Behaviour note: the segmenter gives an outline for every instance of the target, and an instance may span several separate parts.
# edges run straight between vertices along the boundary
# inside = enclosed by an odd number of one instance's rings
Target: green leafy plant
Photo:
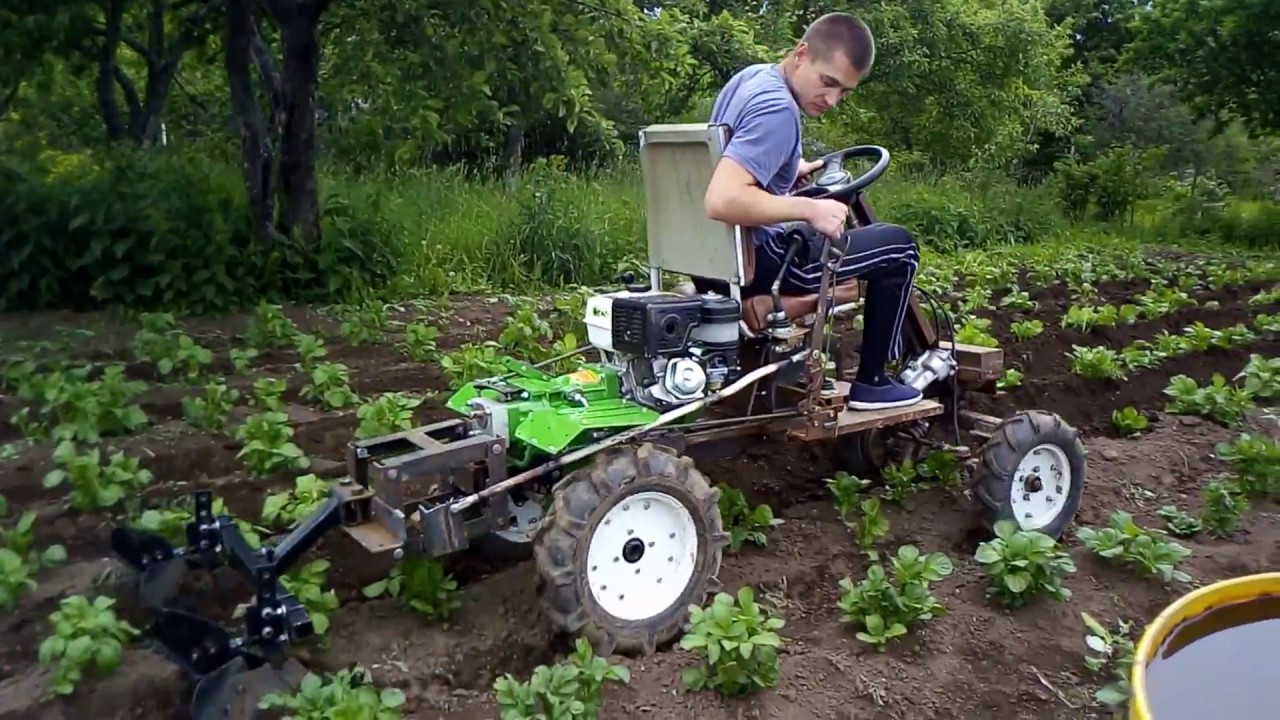
[[[251,405],[265,412],[285,412],[286,408],[282,398],[287,388],[287,382],[284,378],[263,377],[254,381],[251,401]]]
[[[102,465],[101,450],[95,447],[83,454],[77,454],[75,443],[70,440],[61,442],[55,450],[53,458],[58,467],[46,474],[43,480],[44,488],[54,488],[66,483],[71,486],[70,505],[81,512],[114,506],[124,498],[139,492],[150,484],[153,478],[152,473],[148,470],[140,468],[139,459],[128,457],[121,451],[112,454],[106,466]]]
[[[34,576],[38,570],[59,565],[66,561],[67,556],[65,548],[59,544],[50,545],[42,551],[35,550],[34,531],[37,515],[34,511],[28,511],[20,516],[12,528],[0,530],[0,609],[12,612],[21,593],[35,590],[37,586]],[[0,496],[0,516],[6,515],[8,509]]]
[[[1144,528],[1136,524],[1131,514],[1116,509],[1111,515],[1107,526],[1100,529],[1085,527],[1077,531],[1078,537],[1088,549],[1106,559],[1123,562],[1138,570],[1142,574],[1159,576],[1166,582],[1190,582],[1191,576],[1177,568],[1178,562],[1190,555],[1190,550],[1177,542],[1159,537],[1160,531]]]
[[[778,631],[785,626],[785,620],[771,615],[755,601],[754,589],[745,585],[738,590],[736,597],[724,592],[717,593],[711,604],[704,608],[692,604],[689,608],[689,630],[681,639],[682,649],[698,652],[702,659],[698,665],[685,669],[682,676],[683,683],[692,690],[712,689],[725,696],[738,696],[778,685],[780,671],[779,650],[784,642]]]
[[[1216,537],[1227,537],[1239,528],[1242,514],[1249,508],[1248,501],[1236,483],[1228,479],[1219,478],[1208,482],[1203,491],[1203,505],[1200,520],[1207,532]]]
[[[288,414],[281,412],[268,411],[250,417],[236,430],[236,438],[244,444],[236,457],[245,461],[252,475],[261,477],[285,470],[304,470],[311,465],[303,450],[291,441],[294,431],[288,424]]]
[[[1082,612],[1081,617],[1089,632],[1085,637],[1086,646],[1095,655],[1085,655],[1085,666],[1095,674],[1107,671],[1111,681],[1095,692],[1095,700],[1112,708],[1121,708],[1127,703],[1132,691],[1129,679],[1134,658],[1134,644],[1131,637],[1132,623],[1120,620],[1114,632],[1108,629],[1086,612]]]
[[[1129,438],[1135,437],[1148,427],[1149,423],[1147,416],[1132,406],[1128,406],[1122,409],[1114,410],[1111,417],[1112,424],[1119,436]]]
[[[118,666],[124,646],[140,632],[127,622],[117,617],[113,608],[115,600],[101,595],[91,602],[81,594],[62,598],[57,610],[48,617],[54,633],[43,640],[38,649],[38,659],[41,664],[54,668],[49,688],[49,695],[71,695],[87,670],[102,675]]]
[[[1041,334],[1044,329],[1043,321],[1033,319],[1014,322],[1010,326],[1010,331],[1015,338],[1020,342],[1024,342],[1033,338]]]
[[[263,350],[280,347],[285,347],[293,343],[299,331],[293,322],[284,314],[282,306],[262,301],[256,307],[246,335],[249,346],[257,350]]]
[[[462,605],[456,595],[458,588],[457,582],[445,570],[442,564],[435,560],[424,556],[409,557],[393,568],[388,578],[375,582],[361,589],[365,597],[374,598],[384,595],[397,599],[401,606],[408,607],[433,620],[446,620]]]
[[[721,484],[719,506],[724,525],[730,537],[729,548],[731,552],[739,552],[743,544],[749,541],[761,547],[767,546],[766,531],[782,524],[784,520],[774,517],[771,507],[764,503],[752,509],[741,490]]]
[[[1178,375],[1171,378],[1163,393],[1172,398],[1166,408],[1169,413],[1201,416],[1219,423],[1227,427],[1236,427],[1244,420],[1246,411],[1255,407],[1252,398],[1247,391],[1229,385],[1222,374],[1214,373],[1211,384],[1202,388],[1198,386],[1195,380],[1185,375]]]
[[[349,369],[344,363],[322,363],[313,367],[310,372],[310,382],[301,390],[301,396],[308,400],[319,400],[325,409],[339,409],[356,404],[360,400],[350,386]]]
[[[1215,453],[1219,459],[1228,462],[1241,490],[1249,496],[1267,497],[1280,495],[1280,441],[1259,434],[1249,433],[1242,433],[1231,441],[1218,443],[1215,447]]]
[[[281,578],[281,584],[304,605],[313,624],[316,635],[320,636],[326,633],[330,624],[329,617],[339,606],[339,600],[335,592],[324,588],[330,561],[323,559],[316,559],[300,567]]]
[[[500,720],[596,720],[599,716],[602,689],[605,682],[630,683],[630,670],[622,665],[612,665],[604,658],[596,656],[591,645],[585,638],[579,637],[575,642],[575,650],[565,662],[550,666],[540,665],[535,668],[529,681],[521,682],[508,673],[496,679],[493,687],[500,712]]]
[[[363,439],[410,429],[413,425],[415,409],[421,405],[424,399],[399,392],[383,393],[360,406],[357,411],[358,425],[356,431],[356,436]]]
[[[892,559],[893,577],[889,577],[882,564],[877,563],[868,567],[865,578],[856,586],[847,576],[838,583],[842,593],[837,603],[844,621],[863,628],[855,636],[882,652],[891,640],[906,634],[914,624],[945,615],[945,609],[931,592],[931,585],[953,573],[953,564],[947,556],[939,552],[923,555],[914,545],[902,545]]]
[[[301,522],[326,501],[330,492],[330,483],[311,473],[296,478],[294,488],[290,491],[270,494],[265,498],[262,513],[262,520],[267,523],[290,528]]]
[[[296,349],[300,360],[299,365],[302,370],[310,372],[328,353],[323,341],[319,336],[308,334],[300,334],[295,337]]]
[[[1166,526],[1171,535],[1179,537],[1189,537],[1193,536],[1202,529],[1202,524],[1198,518],[1183,511],[1172,505],[1168,505],[1160,508],[1156,513],[1166,521]]]
[[[416,323],[408,325],[405,329],[405,339],[401,346],[402,352],[415,362],[434,362],[439,360],[439,350],[436,343],[440,331],[435,327]]]
[[[228,415],[240,398],[240,391],[229,388],[222,382],[212,382],[204,386],[203,396],[183,398],[182,405],[185,419],[195,427],[210,431],[219,431],[225,428]]]
[[[327,680],[314,673],[308,673],[303,679],[296,693],[272,693],[263,697],[259,704],[260,709],[281,711],[290,720],[399,720],[403,717],[402,709],[406,701],[403,691],[396,688],[379,689],[374,686],[371,674],[363,666],[357,665],[330,675]]]
[[[1077,570],[1069,555],[1057,547],[1055,540],[1044,533],[1019,529],[1015,522],[1003,519],[994,526],[995,538],[978,546],[974,559],[983,566],[992,581],[987,594],[997,597],[1009,607],[1023,607],[1037,595],[1044,593],[1060,601],[1068,601],[1072,592],[1061,584],[1063,579]]]

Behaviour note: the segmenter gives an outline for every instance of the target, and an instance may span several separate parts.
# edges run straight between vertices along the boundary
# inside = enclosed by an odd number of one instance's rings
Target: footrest
[[[910,422],[942,414],[945,409],[944,405],[936,400],[925,399],[915,404],[907,407],[868,411],[833,408],[827,411],[815,414],[789,432],[789,436],[807,441],[821,439],[829,439],[841,435]]]
[[[945,408],[942,403],[931,399],[925,399],[915,404],[907,407],[873,410],[861,410],[845,409],[840,412],[837,418],[837,435],[877,428],[882,426],[899,424],[942,414]]]

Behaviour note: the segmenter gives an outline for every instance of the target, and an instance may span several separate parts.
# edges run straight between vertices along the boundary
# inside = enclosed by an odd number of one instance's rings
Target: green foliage
[[[718,487],[720,492],[719,507],[725,528],[729,535],[729,546],[730,552],[738,553],[745,542],[750,542],[762,548],[767,545],[766,531],[785,523],[781,518],[775,518],[771,507],[766,504],[751,508],[741,490],[720,483]]]
[[[282,711],[291,720],[400,720],[406,699],[404,692],[396,688],[385,688],[380,690],[373,685],[372,676],[363,666],[358,665],[332,674],[326,679],[314,673],[308,672],[296,693],[272,693],[263,697],[259,704],[261,709]]]
[[[46,474],[42,485],[47,488],[59,487],[65,483],[71,486],[70,505],[77,510],[86,511],[112,507],[126,498],[137,494],[147,487],[153,479],[151,471],[140,468],[138,458],[127,457],[122,450],[111,454],[106,465],[102,464],[102,448],[94,447],[81,454],[72,440],[60,442],[52,455],[57,467]]]
[[[39,147],[18,147],[0,160],[0,244],[9,249],[0,260],[0,311],[52,308],[90,309],[111,305],[201,313],[251,306],[263,296],[310,300],[342,298],[360,288],[385,282],[394,275],[398,248],[385,233],[375,207],[356,208],[340,197],[329,196],[323,209],[327,230],[318,248],[308,249],[287,240],[267,249],[252,242],[244,187],[234,167],[202,153],[155,150],[146,153],[123,150],[70,154]]]
[[[40,665],[52,666],[53,674],[49,689],[49,695],[71,695],[87,671],[103,674],[117,668],[124,646],[140,632],[127,622],[118,618],[113,608],[115,601],[111,597],[99,596],[91,602],[81,594],[62,598],[58,609],[48,617],[53,630],[53,634],[42,641],[37,652]]]
[[[842,593],[837,603],[844,620],[862,628],[856,637],[881,651],[895,638],[905,635],[913,624],[945,615],[946,610],[931,592],[931,585],[950,575],[955,568],[949,558],[940,552],[922,555],[914,545],[902,545],[891,560],[893,576],[889,577],[882,564],[876,563],[867,568],[866,577],[855,586],[850,578],[843,578],[839,584]]]
[[[361,590],[365,597],[374,598],[384,594],[397,600],[401,606],[410,608],[432,620],[445,620],[462,606],[456,595],[458,588],[456,580],[446,572],[442,564],[434,559],[423,556],[415,556],[407,558],[393,568],[389,577],[366,586]]]
[[[521,682],[508,673],[495,680],[493,688],[500,710],[500,720],[595,720],[599,717],[602,687],[606,681],[627,684],[630,680],[630,669],[621,665],[612,665],[604,658],[596,656],[589,641],[579,636],[575,642],[575,651],[563,662],[552,666],[542,665],[536,666],[529,681]]]
[[[689,628],[680,643],[682,649],[696,651],[702,658],[701,664],[686,669],[682,676],[683,683],[692,690],[712,689],[725,696],[741,696],[763,689],[775,687],[779,680],[779,651],[784,639],[776,632],[786,625],[784,619],[770,616],[767,610],[755,601],[754,589],[746,585],[739,589],[736,597],[724,592],[717,593],[711,604],[704,608],[693,605],[689,606]]]
[[[1192,577],[1177,567],[1180,562],[1191,554],[1190,550],[1179,543],[1161,538],[1160,531],[1142,527],[1136,524],[1131,514],[1117,509],[1110,517],[1107,526],[1100,528],[1081,527],[1077,532],[1078,537],[1087,548],[1101,557],[1128,565],[1141,575],[1158,576],[1166,582],[1190,582]]]
[[[1206,116],[1235,113],[1254,128],[1263,132],[1280,130],[1280,105],[1275,102],[1280,93],[1280,68],[1265,59],[1265,53],[1274,46],[1275,33],[1280,31],[1280,16],[1271,0],[1158,0],[1151,3],[1149,12],[1136,13],[1134,25],[1135,39],[1127,50],[1127,61],[1135,66],[1156,70],[1158,78],[1177,88],[1190,106]]]
[[[1020,530],[1015,522],[1006,520],[997,523],[994,529],[996,538],[981,544],[975,554],[975,560],[982,564],[992,581],[987,593],[996,597],[1010,607],[1022,607],[1038,594],[1044,593],[1060,601],[1070,600],[1071,591],[1062,586],[1062,580],[1077,569],[1069,555],[1058,547],[1053,538],[1041,532]]]
[[[1095,699],[1114,709],[1122,708],[1127,702],[1131,694],[1130,675],[1134,659],[1134,643],[1131,636],[1132,622],[1118,621],[1115,631],[1108,629],[1086,612],[1082,612],[1081,617],[1089,632],[1085,637],[1086,645],[1094,654],[1085,656],[1085,665],[1092,673],[1106,673],[1112,681],[1095,691]]]
[[[67,558],[65,547],[59,544],[50,545],[41,551],[36,550],[33,531],[37,518],[36,512],[30,511],[22,514],[11,528],[6,529],[0,528],[0,608],[7,612],[13,610],[20,594],[36,589],[37,584],[33,577],[40,569],[62,564]],[[4,500],[0,495],[0,517],[7,513]]]

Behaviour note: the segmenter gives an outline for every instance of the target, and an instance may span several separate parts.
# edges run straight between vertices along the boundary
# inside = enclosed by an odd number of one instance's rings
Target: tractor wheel
[[[690,604],[702,604],[707,594],[718,589],[717,576],[727,538],[719,510],[719,493],[695,467],[692,460],[662,446],[649,443],[604,450],[589,463],[566,476],[555,488],[553,505],[542,521],[533,544],[538,571],[538,593],[551,620],[562,631],[587,637],[599,653],[650,654],[684,628]]]
[[[1015,520],[1022,530],[1036,530],[1057,539],[1063,535],[1080,507],[1086,471],[1086,453],[1077,431],[1055,414],[1037,410],[1020,412],[1002,421],[980,452],[980,461],[974,476],[974,491],[983,506],[983,522],[989,531],[1000,520]]]
[[[840,436],[835,440],[833,449],[838,468],[854,476],[866,479],[879,475],[889,465],[902,462],[907,459],[919,460],[925,447],[918,442],[927,437],[931,426],[927,421],[916,421],[908,427],[896,428],[876,428]]]

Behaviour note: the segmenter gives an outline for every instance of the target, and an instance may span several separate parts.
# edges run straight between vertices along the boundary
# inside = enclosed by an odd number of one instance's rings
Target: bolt
[[[494,443],[491,449],[493,454],[502,454],[503,451],[501,443]]]
[[[404,552],[403,548],[398,548],[393,551],[393,560],[400,561],[404,556]]]

